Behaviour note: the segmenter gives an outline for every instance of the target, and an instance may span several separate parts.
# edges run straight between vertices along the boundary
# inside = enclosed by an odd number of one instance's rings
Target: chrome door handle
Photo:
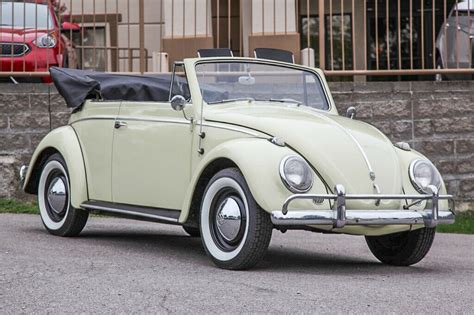
[[[120,129],[122,127],[126,127],[127,125],[127,123],[123,121],[117,121],[119,120],[115,121],[115,126],[114,124],[115,129]]]

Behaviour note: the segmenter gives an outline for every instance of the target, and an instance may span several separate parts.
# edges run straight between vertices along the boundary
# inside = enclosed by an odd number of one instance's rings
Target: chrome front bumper
[[[341,185],[337,185],[335,189],[336,193],[335,195],[296,194],[289,197],[285,202],[281,211],[273,211],[271,214],[271,219],[274,225],[279,226],[331,225],[335,228],[341,228],[347,225],[400,225],[423,224],[427,227],[435,227],[440,224],[454,224],[455,216],[452,210],[439,210],[439,200],[448,200],[454,203],[452,195],[439,195],[438,189],[434,186],[428,186],[433,194],[419,195],[357,195],[345,194],[345,188]],[[346,200],[372,200],[376,201],[385,200],[409,200],[412,202],[407,206],[405,206],[406,210],[401,209],[397,210],[350,210],[346,209]],[[331,200],[335,201],[335,206],[333,210],[304,210],[288,211],[289,204],[293,201],[302,199],[317,200]],[[429,201],[430,205],[430,209],[418,210],[409,210],[410,207],[422,201]]]

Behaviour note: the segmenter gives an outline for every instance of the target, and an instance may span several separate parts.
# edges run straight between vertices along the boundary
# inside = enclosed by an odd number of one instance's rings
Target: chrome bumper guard
[[[25,181],[28,169],[28,166],[24,165],[20,167],[19,174],[19,178],[20,188],[22,188],[24,184],[24,180]]]
[[[434,186],[428,186],[432,194],[420,195],[366,195],[346,194],[343,185],[337,185],[335,188],[336,194],[317,195],[313,194],[296,194],[289,197],[285,202],[281,211],[273,211],[271,215],[271,219],[274,225],[281,226],[329,225],[331,225],[335,228],[341,228],[347,225],[359,225],[363,226],[372,225],[404,225],[419,224],[423,223],[427,227],[435,227],[439,224],[454,224],[455,216],[452,210],[439,210],[439,200],[448,200],[454,202],[452,195],[439,195],[438,189]],[[346,209],[346,200],[374,200],[379,203],[382,200],[411,200],[412,203],[404,207],[406,210],[350,210]],[[288,211],[289,204],[293,201],[302,199],[317,200],[331,200],[335,201],[335,205],[334,210],[304,210]],[[409,210],[410,207],[424,200],[431,202],[431,209],[417,210]]]

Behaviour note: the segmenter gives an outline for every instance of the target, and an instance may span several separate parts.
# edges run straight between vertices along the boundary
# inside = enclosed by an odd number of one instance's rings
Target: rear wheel
[[[44,225],[48,232],[54,235],[63,236],[76,236],[82,231],[87,221],[89,213],[83,210],[74,208],[71,204],[71,196],[69,176],[66,164],[64,160],[60,154],[53,154],[46,162],[42,170],[39,182],[38,193],[38,202],[41,218]]]
[[[398,266],[407,266],[415,264],[421,261],[426,256],[432,245],[435,235],[435,228],[424,228],[413,231],[380,236],[366,236],[367,243],[373,255],[383,263]]]
[[[204,248],[215,264],[221,268],[238,270],[251,268],[263,258],[269,245],[273,227],[269,215],[258,206],[249,189],[243,176],[237,168],[230,168],[218,172],[211,180],[206,188],[202,202],[200,217],[201,237]]]

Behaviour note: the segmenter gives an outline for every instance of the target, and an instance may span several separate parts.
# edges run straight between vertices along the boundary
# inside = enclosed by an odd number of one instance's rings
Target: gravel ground
[[[345,312],[358,313],[474,313],[474,236],[438,234],[431,251],[421,263],[408,268],[384,266],[371,255],[362,237],[314,234],[297,231],[284,234],[274,231],[269,251],[263,262],[251,271],[228,271],[217,269],[206,256],[199,239],[186,236],[180,227],[110,218],[92,217],[81,236],[76,238],[62,238],[49,235],[43,228],[39,216],[2,214],[0,220],[0,314],[37,313],[185,313],[234,313],[238,312],[299,313]]]

